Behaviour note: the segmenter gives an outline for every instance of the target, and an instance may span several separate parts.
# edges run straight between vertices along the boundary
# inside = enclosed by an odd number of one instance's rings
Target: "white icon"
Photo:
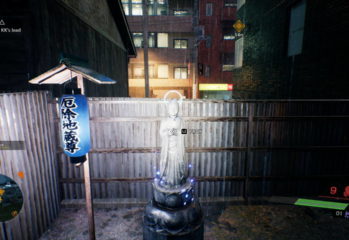
[[[5,23],[3,19],[0,20],[0,25],[5,25]]]

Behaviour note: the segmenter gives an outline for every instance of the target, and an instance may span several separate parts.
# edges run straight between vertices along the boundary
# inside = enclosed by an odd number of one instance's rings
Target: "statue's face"
[[[172,99],[174,100],[171,100],[168,106],[168,110],[169,116],[177,116],[179,109],[179,107],[176,99]]]

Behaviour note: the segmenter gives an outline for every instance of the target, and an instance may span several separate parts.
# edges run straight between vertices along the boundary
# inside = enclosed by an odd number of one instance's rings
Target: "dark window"
[[[186,67],[175,67],[174,70],[174,78],[177,79],[187,79],[188,77],[188,68]]]
[[[290,15],[289,35],[288,42],[288,56],[293,56],[302,53],[303,38],[304,28],[305,16],[306,8],[306,4],[305,0],[301,0],[303,1],[297,2],[299,3],[292,7]]]
[[[211,3],[206,3],[206,16],[212,16],[213,12],[213,4]]]
[[[175,39],[174,42],[174,48],[181,49],[187,49],[188,47],[188,40],[182,39]]]
[[[226,40],[235,40],[235,29],[233,27],[234,21],[223,21],[222,23],[223,39]]]
[[[232,71],[234,67],[234,60],[235,58],[234,53],[223,53],[223,64],[222,71]]]
[[[210,48],[212,44],[212,40],[211,36],[207,35],[206,36],[206,44],[205,44],[207,48]]]
[[[204,76],[208,78],[209,76],[210,78],[210,66],[206,65],[205,66],[205,72]]]
[[[203,75],[204,73],[204,67],[202,63],[198,63],[198,73],[199,75]]]
[[[224,7],[236,7],[237,5],[237,0],[224,0]]]

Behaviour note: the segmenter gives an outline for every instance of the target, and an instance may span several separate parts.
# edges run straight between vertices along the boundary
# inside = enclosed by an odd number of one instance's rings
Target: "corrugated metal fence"
[[[189,162],[192,166],[190,173],[198,182],[196,191],[200,197],[258,196],[292,194],[297,195],[318,193],[328,180],[340,181],[348,177],[349,129],[348,124],[349,100],[294,100],[242,101],[184,100],[179,114],[187,121],[186,145]],[[159,164],[160,138],[158,132],[160,119],[166,116],[166,106],[163,101],[156,99],[100,98],[90,100],[92,148],[90,155],[94,198],[132,198],[149,199],[151,195],[151,181]],[[83,174],[82,169],[72,166],[65,155],[60,151],[59,160],[63,199],[77,199],[84,198],[84,191],[82,182]]]
[[[207,198],[241,196],[247,197],[290,194],[297,195],[318,193],[322,185],[331,181],[347,181],[349,165],[349,100],[304,100],[236,101],[184,100],[179,114],[186,120],[187,133],[185,140],[188,158],[191,165],[190,174],[197,180],[196,191],[199,196]],[[59,139],[57,102],[52,102],[47,92],[30,92],[28,93],[0,94],[0,140],[24,141],[25,150],[0,150],[0,174],[4,174],[16,180],[24,193],[24,206],[18,217],[6,223],[7,235],[8,239],[37,239],[47,228],[50,222],[57,216],[60,200],[84,198],[83,178],[82,169],[71,164],[58,146]],[[156,99],[100,98],[89,100],[91,120],[92,149],[90,155],[94,197],[103,199],[124,198],[151,199],[151,182],[159,163],[160,139],[158,132],[161,118],[166,116],[166,106],[163,101]],[[17,173],[24,172],[24,179]],[[1,238],[5,239],[2,227]]]
[[[5,223],[7,236],[5,236],[4,228],[0,225],[0,239],[18,240],[37,239],[47,228],[52,221],[56,218],[59,210],[59,198],[58,185],[57,162],[54,154],[56,147],[52,117],[52,109],[48,102],[50,99],[47,92],[31,92],[27,93],[22,93],[0,94],[0,141],[24,141],[24,150],[0,150],[0,174],[6,175],[16,181],[22,190],[24,201],[23,207],[19,215],[15,218]],[[17,174],[20,172],[24,174]]]

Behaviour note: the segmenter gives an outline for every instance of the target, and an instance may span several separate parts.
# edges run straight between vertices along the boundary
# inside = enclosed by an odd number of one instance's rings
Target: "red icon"
[[[349,197],[349,186],[346,186],[345,189],[344,194],[343,192],[344,197]]]
[[[337,187],[333,186],[330,188],[330,193],[331,195],[335,195],[337,192]]]

